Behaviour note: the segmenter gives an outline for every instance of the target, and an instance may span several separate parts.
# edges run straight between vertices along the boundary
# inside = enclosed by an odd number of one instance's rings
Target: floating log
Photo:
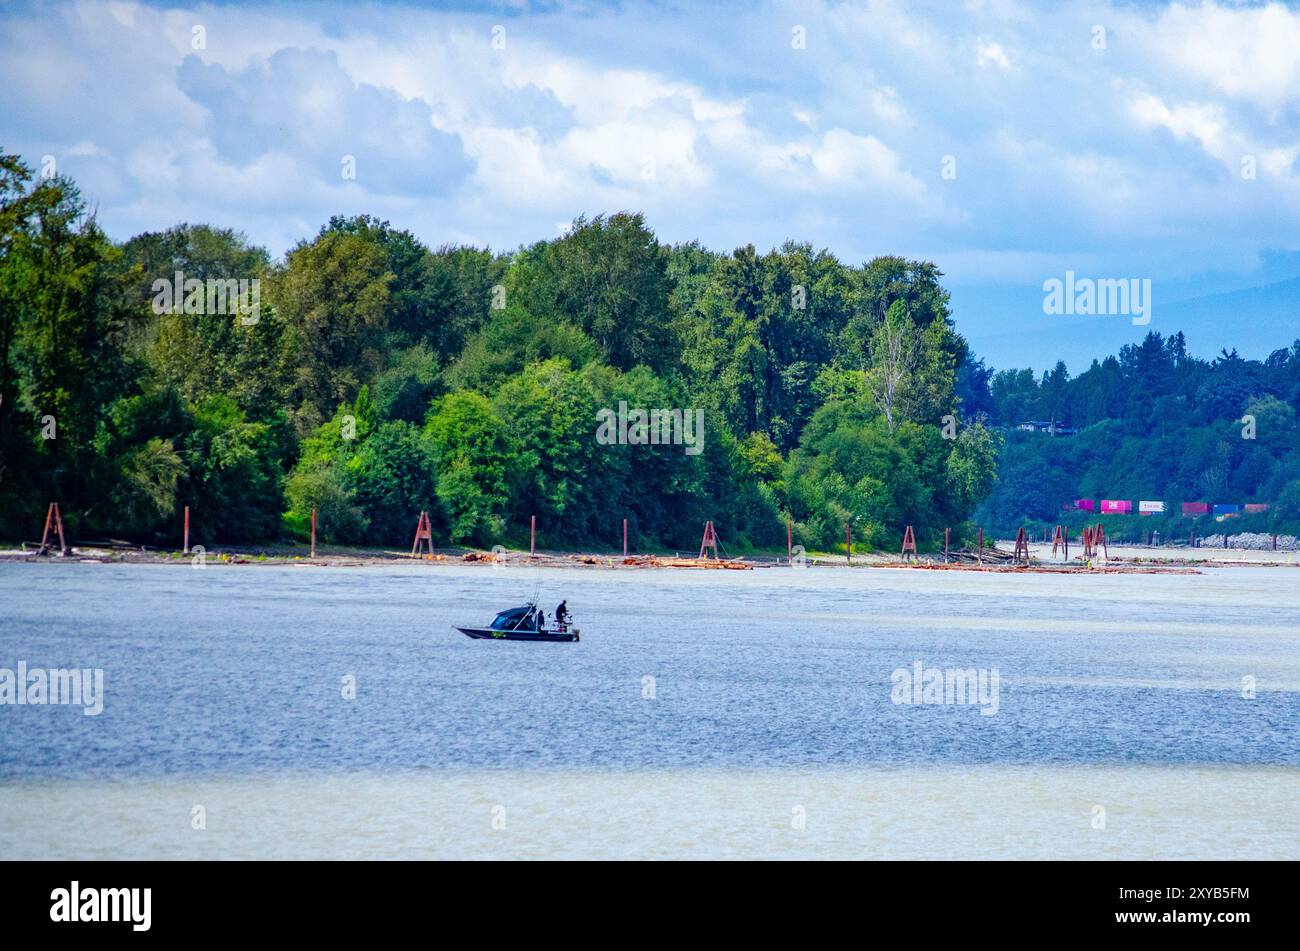
[[[994,547],[978,550],[967,546],[958,549],[954,549],[949,552],[949,559],[958,564],[981,564],[1006,565],[1014,563],[1016,559],[1013,554]]]

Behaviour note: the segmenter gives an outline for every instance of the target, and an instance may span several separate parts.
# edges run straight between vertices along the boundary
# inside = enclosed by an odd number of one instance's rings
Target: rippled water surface
[[[337,820],[321,824],[322,848],[346,826],[364,830],[401,803],[339,799],[336,790],[441,789],[448,809],[477,834],[501,788],[571,791],[591,820],[591,799],[612,788],[636,826],[635,791],[664,787],[650,802],[676,802],[709,828],[729,794],[768,798],[778,827],[790,825],[790,802],[835,798],[827,789],[875,790],[899,823],[923,800],[942,827],[983,795],[1010,802],[998,789],[1018,783],[1026,817],[1037,808],[1054,821],[1076,809],[1086,825],[1091,804],[1071,775],[1092,777],[1093,786],[1140,775],[1130,806],[1159,814],[1156,790],[1182,788],[1185,828],[1173,827],[1127,854],[1222,854],[1188,836],[1211,819],[1229,824],[1223,836],[1263,833],[1285,852],[1300,840],[1300,574],[1298,569],[1220,568],[1197,575],[1020,575],[882,570],[635,571],[399,566],[390,568],[190,567],[0,563],[0,666],[103,668],[104,711],[92,718],[71,707],[0,706],[0,820],[64,806],[70,815],[99,815],[77,854],[134,854],[123,828],[152,828],[131,810],[198,786],[237,804],[252,829],[237,840],[256,854],[283,854],[287,843],[273,820],[277,794],[298,801],[295,783],[315,784]],[[584,637],[578,645],[472,641],[451,630],[526,600],[539,585],[546,609],[566,597]],[[890,674],[922,665],[999,671],[997,713],[985,717],[975,705],[895,705]],[[491,854],[458,837],[394,841],[361,838],[357,854]],[[571,829],[548,850],[557,854],[661,854],[662,835],[624,853],[594,831],[584,850]],[[826,838],[826,855],[858,840],[852,803],[821,812],[851,825]],[[980,793],[935,797],[937,775],[973,776]],[[153,829],[143,854],[193,854]],[[57,854],[54,839],[39,848],[8,842],[10,854]],[[1055,854],[1030,831],[1019,854]],[[543,807],[519,792],[515,816]],[[342,679],[356,677],[357,698],[343,699]],[[1231,789],[1234,814],[1209,793]],[[1023,787],[1026,777],[1043,777],[1042,797]],[[731,854],[725,835],[706,854]],[[902,802],[902,790],[924,789],[921,800]],[[1255,697],[1243,697],[1243,678],[1254,678]],[[254,801],[271,813],[248,815]]]
[[[835,569],[766,569],[744,572],[481,569],[423,566],[351,569],[0,564],[0,667],[99,667],[105,670],[105,710],[95,718],[70,708],[0,707],[0,777],[361,768],[644,768],[1079,763],[1300,764],[1300,570],[1231,568],[1200,575],[1065,577]],[[983,717],[976,706],[900,706],[891,702],[891,673],[919,661],[928,666],[999,670],[998,714]],[[474,642],[451,630],[527,599],[539,582],[547,608],[566,596],[584,634],[580,644]],[[355,676],[357,699],[343,700],[340,679]],[[1241,697],[1245,675],[1258,683],[1254,700]]]

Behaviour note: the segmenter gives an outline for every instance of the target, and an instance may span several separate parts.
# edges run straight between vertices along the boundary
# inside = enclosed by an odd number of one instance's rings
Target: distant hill
[[[1261,286],[1168,302],[1162,301],[1156,285],[1150,324],[1135,327],[1127,317],[1049,316],[1042,312],[1042,293],[1035,288],[1004,292],[954,291],[954,313],[958,330],[968,338],[976,355],[997,368],[1031,367],[1039,373],[1064,359],[1072,375],[1085,370],[1092,360],[1116,353],[1122,345],[1140,341],[1151,329],[1167,336],[1183,330],[1192,355],[1210,359],[1222,349],[1236,348],[1244,358],[1262,359],[1300,337],[1300,277]]]

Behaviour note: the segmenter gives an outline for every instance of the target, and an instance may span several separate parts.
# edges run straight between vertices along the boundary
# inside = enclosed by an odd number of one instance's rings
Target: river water
[[[102,668],[103,713],[87,717],[78,706],[0,705],[0,857],[370,856],[849,857],[1300,857],[1300,570],[1245,567],[1206,569],[1201,575],[1022,575],[827,568],[733,571],[546,569],[430,566],[347,568],[0,563],[0,668]],[[583,633],[578,645],[471,641],[451,626],[483,623],[538,590],[548,611],[563,596]],[[944,698],[897,686],[915,671],[974,671],[985,692]]]

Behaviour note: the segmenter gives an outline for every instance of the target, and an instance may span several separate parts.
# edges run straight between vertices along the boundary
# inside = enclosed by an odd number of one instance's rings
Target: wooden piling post
[[[793,556],[792,551],[792,524],[791,520],[787,519],[787,553],[789,562],[792,564],[792,560]]]
[[[183,547],[183,554],[189,554],[190,550],[189,538],[190,536],[190,508],[187,504],[184,508]]]
[[[978,562],[982,565],[983,560],[984,534],[981,526],[978,531]]]
[[[57,511],[57,503],[51,502],[48,508],[43,530],[40,551],[44,552],[46,550],[55,512]]]
[[[310,556],[313,560],[316,556],[317,522],[317,509],[313,506],[311,514],[311,545]]]
[[[916,555],[916,545],[913,526],[907,525],[905,531],[902,547],[900,554],[900,559],[906,559],[909,555],[914,559]]]
[[[623,532],[623,555],[626,559],[628,555],[628,519],[624,517],[622,526]]]
[[[536,518],[533,514],[530,518],[530,557],[535,557],[536,526]]]
[[[847,521],[845,524],[846,550],[846,562],[851,563],[851,542],[850,525]]]
[[[718,549],[717,536],[712,520],[706,522],[699,553],[697,557],[700,559],[706,558],[706,549],[712,549],[714,559],[719,559],[720,557]]]
[[[66,555],[69,550],[67,546],[62,523],[60,510],[57,502],[51,502],[47,510],[47,515],[44,526],[40,551],[43,552],[47,549],[52,527],[56,531],[59,541],[60,555]]]
[[[944,550],[945,562],[949,562],[950,558],[949,552],[950,546],[950,528],[945,527],[945,541]]]
[[[427,557],[431,558],[433,553],[431,525],[431,521],[427,511],[421,511],[412,550],[411,557],[416,557],[422,541],[427,543]]]
[[[1015,545],[1013,560],[1017,562],[1021,561],[1022,555],[1025,564],[1029,564],[1029,550],[1026,533],[1022,525],[1018,530]]]

